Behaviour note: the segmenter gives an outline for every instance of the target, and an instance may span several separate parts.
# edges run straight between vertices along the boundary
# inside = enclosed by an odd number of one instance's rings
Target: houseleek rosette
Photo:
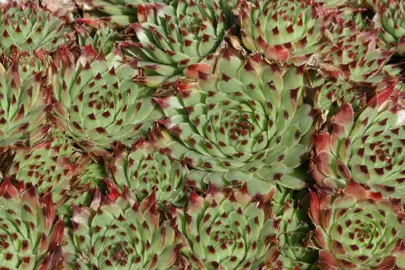
[[[400,200],[380,199],[355,182],[351,180],[343,191],[334,195],[318,192],[311,192],[311,202],[310,215],[316,227],[312,237],[314,245],[319,248],[319,263],[322,269],[399,269],[405,268],[405,249],[403,225],[404,214]]]
[[[55,202],[62,198],[69,187],[70,181],[77,169],[80,163],[79,157],[74,157],[73,143],[63,132],[57,131],[53,131],[41,142],[34,146],[23,146],[15,148],[13,162],[7,173],[10,177],[23,183],[36,185],[39,193],[42,194],[50,193]]]
[[[389,88],[381,92],[356,118],[352,107],[348,104],[343,104],[335,117],[330,132],[320,132],[315,137],[315,156],[311,162],[312,176],[321,187],[334,190],[343,188],[351,180],[368,186],[374,192],[382,193],[383,197],[392,197],[401,198],[405,195],[404,158],[403,144],[405,136],[404,110],[400,100],[396,98],[387,98],[393,90]]]
[[[214,270],[221,267],[228,270],[245,269],[259,269],[264,266],[267,256],[275,250],[274,238],[278,231],[279,220],[267,217],[264,210],[263,201],[256,202],[247,192],[245,184],[240,190],[227,194],[214,188],[211,189],[209,194],[204,198],[191,191],[188,201],[188,205],[186,211],[178,210],[179,221],[179,228],[184,236],[187,245],[183,248],[183,252],[191,266],[191,269],[201,269]]]
[[[135,203],[135,198],[127,188],[119,196],[100,198],[100,193],[96,191],[90,208],[82,206],[74,206],[72,220],[73,230],[65,234],[64,258],[66,269],[129,269],[140,270],[144,269],[157,270],[171,269],[178,258],[182,245],[177,238],[178,234],[170,219],[160,223],[155,194],[154,193],[139,203]]]
[[[305,186],[306,174],[299,169],[301,162],[305,159],[309,143],[305,142],[305,137],[314,122],[315,111],[308,105],[301,105],[300,98],[303,86],[303,73],[301,68],[291,68],[283,72],[277,65],[269,65],[262,61],[258,54],[243,61],[225,49],[212,74],[201,72],[202,68],[209,71],[212,67],[206,62],[191,66],[184,72],[188,75],[200,77],[197,81],[181,81],[176,83],[178,95],[155,99],[162,108],[167,118],[159,121],[172,133],[173,139],[169,138],[164,151],[174,158],[180,160],[194,168],[188,176],[189,182],[198,186],[204,184],[213,183],[219,187],[246,183],[250,194],[269,192],[277,181],[287,188],[299,189]]]
[[[63,48],[58,52],[58,61],[54,61],[49,71],[49,76],[52,82],[53,94],[56,101],[53,112],[53,119],[57,126],[67,132],[80,146],[89,151],[105,154],[105,149],[111,149],[113,143],[118,142],[128,144],[137,139],[148,130],[153,122],[160,117],[161,113],[152,102],[149,89],[133,82],[131,78],[137,75],[137,70],[132,68],[130,64],[123,61],[118,52],[111,53],[104,57],[102,53],[97,55],[89,44],[83,51],[77,62],[72,61],[71,53]]]
[[[188,65],[200,62],[207,55],[216,51],[220,44],[228,28],[232,25],[233,17],[231,10],[236,4],[234,0],[198,0],[194,1],[190,0],[174,1],[171,5],[157,4],[147,4],[138,6],[138,17],[139,23],[130,25],[129,29],[133,30],[136,36],[138,42],[130,44],[130,49],[140,60],[138,65],[143,68],[147,76],[143,79],[150,85],[159,85],[160,82],[167,80],[174,80],[179,77]]]
[[[258,51],[264,54],[264,56],[270,60],[282,62],[301,62],[306,59],[308,55],[319,52],[322,47],[323,42],[321,42],[325,32],[329,17],[325,10],[317,3],[311,0],[261,0],[254,3],[247,1],[243,1],[239,13],[239,19],[243,44],[248,50],[253,52]]]
[[[294,191],[280,187],[277,187],[271,197],[271,209],[272,215],[280,220],[279,231],[277,235],[278,245],[278,252],[274,252],[271,258],[267,261],[267,265],[270,269],[303,270],[313,270],[318,269],[317,264],[317,250],[308,246],[308,235],[313,228],[307,212],[309,205],[308,192],[304,190],[300,191]]]
[[[138,21],[138,5],[142,5],[146,3],[169,3],[173,0],[112,0],[85,0],[84,3],[83,8],[95,16],[99,16],[110,21],[111,23],[116,24],[120,26],[126,26],[131,23],[134,23]]]
[[[35,188],[31,186],[20,192],[11,184],[8,178],[4,178],[0,186],[0,247],[1,251],[0,260],[1,267],[4,269],[54,269],[61,257],[62,253],[60,244],[63,236],[64,227],[62,222],[55,217],[55,211],[51,196],[52,195],[48,194],[40,198]]]
[[[18,142],[29,138],[30,136],[42,134],[42,129],[49,106],[50,101],[48,93],[43,89],[41,80],[49,63],[49,58],[42,50],[30,53],[25,52],[21,52],[17,50],[14,55],[9,58],[2,58],[0,66],[0,147],[14,144]]]
[[[41,48],[47,51],[51,51],[64,42],[64,34],[70,31],[67,18],[64,17],[57,13],[54,13],[41,6],[36,2],[30,1],[25,1],[19,2],[11,1],[6,4],[0,6],[0,51],[11,52],[11,47],[15,46],[23,50],[30,51],[41,49]]]
[[[308,86],[305,93],[314,103],[314,107],[322,110],[323,111],[327,112],[329,116],[335,115],[343,104],[350,104],[356,110],[360,108],[362,101],[366,101],[366,94],[360,90],[358,86],[353,85],[342,78],[335,79],[331,78],[317,78],[314,83],[311,87]]]
[[[156,199],[159,203],[169,202],[176,205],[180,204],[184,201],[185,195],[185,188],[184,184],[188,170],[186,166],[179,161],[173,159],[160,150],[165,144],[165,140],[159,129],[155,129],[149,136],[149,140],[141,139],[135,143],[130,151],[116,152],[114,162],[109,166],[115,182],[119,189],[123,189],[126,185],[132,190],[137,200],[141,200],[147,197],[154,191]]]
[[[340,76],[349,81],[356,83],[360,83],[369,82],[370,84],[380,82],[386,75],[384,70],[394,51],[383,47],[377,49],[378,35],[378,31],[362,31],[353,21],[349,21],[342,24],[337,24],[330,29],[332,42],[324,47],[320,53],[325,57],[324,61],[329,62],[339,69],[341,72]]]
[[[375,1],[375,5],[377,13],[374,19],[377,25],[376,26],[380,28],[380,36],[383,41],[396,47],[397,54],[404,55],[405,53],[405,25],[404,21],[405,15],[405,5],[403,1],[392,1],[385,0],[383,1]]]
[[[77,36],[74,37],[79,45],[84,48],[87,45],[91,44],[94,49],[98,52],[102,52],[105,56],[106,55],[114,51],[116,47],[115,41],[116,41],[118,33],[114,27],[105,20],[99,19],[80,18],[75,21],[81,23],[76,29]]]

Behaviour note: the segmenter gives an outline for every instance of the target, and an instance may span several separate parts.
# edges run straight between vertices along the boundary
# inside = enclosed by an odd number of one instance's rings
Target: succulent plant
[[[319,263],[322,269],[400,269],[405,267],[405,256],[403,223],[404,213],[400,200],[379,198],[365,189],[358,183],[350,181],[343,191],[334,195],[325,193],[321,191],[315,192],[311,191],[311,202],[310,215],[316,227],[312,236],[314,244],[319,248]]]
[[[64,257],[67,269],[157,269],[161,270],[170,269],[178,259],[182,245],[177,237],[178,233],[171,220],[167,220],[160,224],[155,194],[153,193],[138,204],[127,187],[123,192],[117,197],[100,198],[100,193],[96,192],[90,208],[82,206],[73,206],[73,230],[65,235]]]
[[[77,41],[81,47],[85,47],[90,44],[92,45],[93,49],[106,55],[113,52],[117,48],[115,43],[118,34],[116,30],[109,23],[104,20],[96,19],[85,19],[81,18],[76,20],[76,21],[80,23],[76,28],[77,34]]]
[[[121,189],[127,186],[132,190],[137,200],[141,200],[147,197],[154,191],[156,199],[159,203],[169,202],[176,205],[183,204],[186,193],[184,183],[188,170],[186,166],[180,162],[169,157],[160,149],[165,146],[165,139],[157,127],[149,136],[148,140],[142,139],[134,143],[130,152],[122,151],[116,152],[114,162],[109,165],[115,182],[119,189]]]
[[[138,21],[138,12],[139,5],[142,5],[146,3],[169,3],[175,1],[169,0],[131,0],[84,0],[84,9],[87,10],[94,15],[107,19],[114,24],[121,26],[126,26],[131,23],[134,23]]]
[[[264,54],[267,59],[282,62],[303,62],[312,54],[320,51],[323,46],[323,42],[321,42],[324,37],[330,14],[314,1],[310,0],[283,0],[279,1],[269,0],[261,0],[254,3],[247,1],[242,2],[239,12],[239,22],[241,29],[242,40],[243,44],[248,50],[253,52],[258,51]]]
[[[326,56],[324,60],[326,62],[330,62],[342,71],[342,75],[345,79],[356,83],[367,82],[373,83],[381,81],[381,76],[386,65],[394,51],[383,48],[377,48],[377,31],[362,31],[353,21],[349,21],[337,25],[330,31],[333,43],[324,47],[320,54],[325,54]]]
[[[274,241],[278,231],[279,220],[266,217],[262,200],[256,203],[248,193],[245,185],[239,190],[228,194],[213,187],[205,198],[191,192],[188,199],[188,205],[185,211],[177,210],[179,219],[179,228],[183,234],[187,245],[183,248],[183,252],[191,266],[191,269],[202,269],[213,270],[219,267],[230,270],[239,269],[262,269],[268,254],[275,246]]]
[[[50,98],[42,86],[42,77],[47,66],[48,56],[40,50],[31,54],[17,51],[15,55],[10,59],[3,58],[0,65],[0,147],[14,144],[29,138],[29,136],[39,136],[42,132],[44,122],[46,114],[49,109]]]
[[[104,165],[94,162],[86,156],[80,160],[80,168],[77,168],[69,183],[69,188],[64,190],[63,190],[61,198],[56,202],[57,210],[57,214],[61,217],[63,217],[66,223],[69,223],[72,215],[72,204],[80,205],[85,206],[90,206],[92,199],[92,195],[96,188],[104,188],[105,186],[103,180],[107,180],[107,176]]]
[[[12,165],[8,171],[7,175],[25,184],[31,184],[36,185],[40,194],[51,194],[54,202],[58,201],[69,188],[70,180],[76,172],[80,162],[80,156],[74,158],[73,143],[63,132],[53,131],[46,139],[33,146],[19,146],[14,149],[15,154]]]
[[[125,144],[130,144],[132,140],[139,139],[150,127],[153,122],[160,117],[162,113],[152,102],[150,95],[151,89],[133,82],[132,78],[137,74],[137,70],[131,67],[130,63],[125,62],[116,51],[104,57],[103,54],[97,54],[89,44],[83,51],[77,62],[72,61],[71,53],[63,48],[59,51],[59,61],[55,61],[49,70],[49,76],[52,83],[53,95],[56,101],[53,112],[53,120],[59,128],[66,131],[78,144],[86,150],[102,154],[106,153],[105,149],[111,149],[113,143],[120,141]]]
[[[4,269],[37,269],[41,270],[54,269],[62,254],[60,242],[62,240],[64,227],[62,222],[55,217],[55,212],[51,196],[52,195],[48,194],[40,198],[34,186],[27,187],[27,189],[20,192],[12,185],[7,177],[2,180],[0,187],[0,224],[1,230],[0,237],[1,257],[0,255],[1,267]]]
[[[18,3],[17,1],[10,1],[6,4],[0,6],[0,32],[1,36],[0,43],[0,51],[4,51],[9,54],[13,45],[23,50],[31,51],[41,49],[41,48],[47,51],[51,51],[64,42],[64,34],[71,30],[68,24],[67,18],[61,16],[57,13],[51,12],[45,8],[39,6],[38,2],[30,1],[22,1],[22,3]]]
[[[386,99],[391,91],[386,91],[379,94],[376,100],[372,101],[361,113],[358,117],[355,117],[352,107],[348,104],[342,105],[335,117],[330,132],[319,132],[315,138],[315,157],[311,160],[313,177],[321,187],[334,190],[344,188],[347,183],[352,180],[365,185],[386,197],[390,196],[400,198],[404,195],[405,187],[402,183],[405,179],[402,174],[404,168],[403,164],[404,154],[402,150],[404,137],[404,112],[403,105],[395,98]]]
[[[268,262],[267,266],[271,269],[311,270],[318,269],[317,265],[317,250],[312,248],[307,245],[308,239],[308,235],[313,228],[307,212],[309,206],[308,193],[306,190],[298,191],[294,191],[278,186],[271,198],[271,208],[273,216],[280,220],[279,231],[277,236],[278,244],[278,250]]]
[[[243,61],[226,48],[216,65],[216,69],[211,75],[200,71],[214,69],[207,62],[191,66],[184,72],[191,77],[198,76],[198,81],[180,81],[176,83],[178,95],[154,99],[162,108],[167,118],[159,121],[170,131],[174,138],[169,139],[165,151],[174,158],[182,161],[195,169],[188,174],[189,182],[198,186],[213,183],[219,187],[246,183],[250,194],[260,193],[265,194],[271,190],[277,181],[286,187],[300,189],[306,185],[306,175],[299,167],[307,154],[309,143],[304,142],[305,138],[314,122],[316,112],[308,105],[302,105],[300,99],[303,86],[303,67],[282,70],[276,65],[269,65],[257,54]]]
[[[153,86],[159,86],[162,81],[169,80],[173,81],[177,79],[181,76],[183,71],[188,65],[200,62],[203,58],[212,53],[218,48],[233,20],[231,9],[235,3],[235,0],[216,0],[212,1],[202,0],[193,1],[189,0],[174,1],[172,5],[156,4],[147,4],[138,6],[138,17],[139,23],[129,25],[129,30],[134,32],[138,42],[134,43],[122,43],[141,60],[138,63],[139,67],[143,68],[147,76],[141,80]]]
[[[404,20],[405,8],[405,4],[401,1],[383,0],[385,1],[376,1],[375,8],[376,6],[377,13],[374,19],[376,23],[376,27],[380,28],[380,36],[383,41],[388,44],[392,45],[396,47],[396,52],[400,55],[405,55],[405,27]]]
[[[332,78],[324,78],[320,79],[316,79],[313,85],[306,87],[306,93],[309,99],[313,100],[315,109],[316,107],[326,112],[330,116],[335,115],[343,104],[351,104],[352,108],[356,110],[360,108],[362,104],[362,101],[366,101],[366,93],[362,92],[358,86],[355,86],[341,78],[336,79]]]

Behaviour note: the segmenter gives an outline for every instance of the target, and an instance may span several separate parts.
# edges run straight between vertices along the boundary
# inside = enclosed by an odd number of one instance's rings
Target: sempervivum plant
[[[6,4],[0,6],[0,33],[1,37],[0,42],[0,51],[4,51],[10,53],[11,46],[16,46],[24,50],[32,51],[42,48],[45,50],[50,51],[54,50],[57,46],[64,42],[64,34],[70,31],[67,19],[42,7],[35,1],[21,1],[22,3],[15,1],[10,1]]]
[[[331,35],[332,43],[324,47],[321,53],[326,55],[324,61],[329,62],[340,69],[341,74],[346,80],[358,83],[366,81],[373,82],[379,82],[383,73],[384,68],[394,51],[381,48],[377,48],[377,31],[361,31],[354,22],[350,21],[342,24],[337,24],[331,31]]]
[[[140,22],[129,26],[134,31],[138,42],[130,44],[130,48],[141,61],[137,64],[144,69],[146,74],[152,76],[146,78],[149,84],[155,84],[168,79],[174,80],[188,65],[200,62],[204,57],[213,52],[218,48],[227,30],[231,25],[233,19],[231,8],[235,5],[234,0],[195,0],[182,0],[176,1],[171,5],[156,4],[147,4],[138,7],[139,11],[138,16]]]
[[[0,146],[7,146],[29,138],[29,135],[37,134],[41,133],[41,126],[44,122],[46,114],[49,108],[50,96],[44,89],[42,80],[49,62],[49,57],[40,50],[32,53],[32,54],[15,50],[13,55],[9,60],[6,56],[1,58],[0,71]]]
[[[262,269],[267,257],[275,248],[274,241],[278,231],[279,220],[268,217],[265,213],[263,200],[256,201],[247,193],[246,184],[240,190],[228,193],[219,190],[212,186],[206,197],[202,197],[193,192],[189,194],[187,210],[178,210],[179,221],[179,228],[183,234],[187,245],[183,248],[183,252],[187,259],[192,269],[202,269],[213,270],[222,268],[227,270],[246,269]]]
[[[180,81],[176,83],[178,95],[155,99],[162,108],[167,118],[159,121],[171,132],[174,138],[168,142],[164,150],[176,159],[181,160],[195,169],[188,176],[190,182],[198,186],[212,182],[219,187],[246,183],[250,194],[269,192],[276,181],[289,188],[299,189],[305,186],[305,174],[299,168],[307,153],[309,144],[304,140],[314,121],[315,111],[308,105],[302,105],[300,99],[303,86],[303,69],[294,67],[283,71],[276,65],[269,65],[257,54],[244,61],[237,57],[227,47],[218,61],[211,75],[199,71],[201,66],[208,70],[213,69],[207,62],[191,66],[184,72],[191,76],[199,76],[198,81]]]
[[[55,217],[55,212],[50,193],[40,199],[35,187],[31,186],[20,192],[11,184],[8,178],[4,178],[0,186],[0,225],[1,269],[32,269],[47,270],[54,269],[62,254],[60,243],[62,239],[64,227],[62,222]]]
[[[405,5],[403,1],[385,0],[383,1],[375,1],[379,4],[376,4],[377,13],[374,19],[381,30],[380,36],[382,40],[391,45],[396,46],[397,53],[401,55],[405,55],[405,25],[404,21],[405,15]]]
[[[167,220],[161,223],[154,192],[140,203],[136,203],[134,197],[126,187],[123,193],[112,197],[100,198],[100,194],[97,190],[90,208],[82,206],[73,206],[73,215],[72,219],[73,229],[65,235],[64,257],[67,269],[132,269],[136,270],[141,269],[160,270],[171,269],[178,259],[182,245],[179,240],[178,233],[171,220]]]
[[[76,27],[77,37],[76,36],[73,38],[77,38],[77,42],[79,46],[84,47],[87,45],[91,44],[94,49],[101,52],[105,55],[110,53],[114,51],[115,47],[115,42],[118,34],[114,28],[114,27],[104,20],[98,19],[88,19],[80,18],[75,21],[81,23]]]
[[[366,96],[364,92],[360,91],[359,87],[353,85],[341,78],[336,79],[332,78],[323,78],[319,79],[317,78],[314,83],[314,85],[308,86],[305,92],[308,96],[308,98],[312,99],[314,103],[314,107],[318,108],[325,112],[330,116],[336,114],[340,107],[344,104],[351,104],[352,108],[355,110],[359,109],[362,104],[362,101],[365,101]]]
[[[138,20],[137,13],[138,15],[138,6],[147,3],[170,3],[174,0],[84,0],[84,9],[89,11],[95,15],[103,17],[107,19],[113,23],[122,26],[126,26],[131,23],[137,22]]]
[[[54,130],[47,138],[34,146],[20,146],[15,148],[13,162],[7,173],[11,177],[26,184],[30,183],[38,187],[38,192],[42,194],[51,193],[52,197],[55,202],[60,199],[69,187],[70,180],[74,174],[81,161],[76,156],[74,160],[73,142],[67,138],[65,134]]]
[[[59,50],[59,60],[54,62],[49,70],[53,93],[56,102],[53,111],[53,119],[57,126],[64,130],[82,147],[90,152],[106,153],[105,149],[111,149],[113,143],[120,141],[125,144],[137,139],[148,130],[152,123],[161,116],[161,112],[152,102],[149,89],[132,81],[133,77],[139,72],[123,59],[117,51],[106,55],[95,53],[91,45],[87,45],[76,62],[72,58],[71,53],[63,48]]]
[[[272,259],[268,260],[267,264],[271,269],[310,270],[317,269],[317,250],[308,246],[308,234],[313,228],[307,212],[309,206],[308,195],[307,191],[294,191],[280,187],[276,188],[274,193],[271,197],[271,209],[273,216],[280,220],[279,231],[277,236],[278,242],[278,252],[275,252]]]
[[[316,227],[312,237],[315,246],[319,248],[319,263],[322,269],[403,269],[405,265],[405,245],[403,241],[403,232],[404,214],[402,206],[399,200],[380,199],[352,180],[342,192],[335,195],[311,191],[311,202],[310,215]]]
[[[131,189],[138,200],[144,199],[154,192],[158,202],[169,202],[177,205],[182,202],[185,196],[185,189],[184,184],[187,167],[182,163],[169,157],[160,149],[165,146],[165,142],[164,137],[160,134],[160,130],[156,129],[150,135],[148,140],[141,139],[133,144],[132,148],[129,152],[121,151],[115,153],[114,162],[109,165],[115,182],[119,189],[123,189],[125,185]]]
[[[59,200],[55,202],[57,208],[56,210],[58,215],[64,218],[65,222],[69,222],[72,215],[72,205],[74,204],[78,205],[89,206],[92,200],[92,195],[95,188],[104,188],[105,186],[104,181],[108,181],[107,176],[104,165],[94,162],[89,158],[89,157],[85,156],[78,161],[81,163],[80,168],[76,168],[75,174],[71,178],[69,183],[69,187],[63,190]]]
[[[250,51],[260,51],[267,59],[283,62],[292,62],[305,60],[307,56],[320,50],[322,42],[328,21],[329,16],[324,11],[315,1],[309,0],[261,0],[254,3],[248,1],[244,1],[239,12],[239,20],[241,28],[242,40],[244,46]]]
[[[342,105],[335,117],[330,132],[321,132],[315,136],[315,156],[312,160],[312,174],[317,183],[322,187],[334,190],[344,187],[351,180],[366,185],[375,192],[381,192],[384,196],[403,197],[405,192],[404,179],[404,159],[403,142],[405,138],[404,108],[396,98],[384,99],[390,91],[385,91],[380,94],[363,110],[359,116],[355,117],[352,107],[348,104]]]

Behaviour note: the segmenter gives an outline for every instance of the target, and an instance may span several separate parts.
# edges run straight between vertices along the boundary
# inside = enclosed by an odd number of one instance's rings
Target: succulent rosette
[[[169,3],[173,0],[158,0],[154,1],[150,0],[85,0],[83,8],[88,11],[97,16],[107,19],[113,23],[122,26],[126,26],[131,23],[134,23],[138,21],[138,6],[147,3]]]
[[[226,32],[232,25],[233,19],[233,15],[231,11],[235,4],[236,0],[195,0],[181,0],[175,2],[171,5],[157,4],[147,4],[138,6],[138,15],[139,23],[129,25],[129,30],[133,30],[136,36],[138,42],[124,45],[130,46],[129,50],[141,60],[138,63],[139,67],[143,68],[147,76],[141,80],[146,82],[150,85],[159,85],[162,81],[169,80],[173,81],[181,76],[183,71],[188,65],[200,62],[205,57],[211,53],[215,52],[223,39]]]
[[[323,45],[322,39],[325,33],[329,18],[329,14],[317,3],[311,0],[283,0],[279,1],[271,0],[261,0],[254,3],[247,1],[242,2],[239,12],[239,20],[243,44],[248,50],[253,52],[258,51],[264,54],[267,59],[282,62],[302,62],[311,54],[319,52]]]
[[[64,228],[63,223],[55,217],[55,212],[51,196],[52,195],[48,194],[40,198],[35,188],[31,186],[20,192],[10,182],[8,178],[4,178],[0,186],[0,216],[1,238],[0,243],[1,249],[0,262],[3,269],[42,269],[46,270],[54,269],[62,254],[61,243]]]
[[[188,200],[188,205],[185,211],[177,210],[178,216],[179,228],[183,234],[187,245],[183,248],[183,252],[191,266],[191,269],[202,269],[213,270],[219,267],[230,270],[237,269],[259,269],[264,266],[267,257],[275,248],[274,240],[278,232],[279,221],[266,216],[263,204],[263,199],[257,202],[247,193],[246,184],[240,190],[229,193],[224,192],[212,187],[206,197],[202,197],[193,192],[190,193]]]
[[[84,157],[78,161],[81,163],[80,168],[77,168],[69,183],[69,188],[62,191],[62,195],[60,199],[56,203],[57,208],[57,212],[59,216],[64,218],[65,222],[69,222],[72,215],[72,204],[87,206],[91,204],[92,199],[92,195],[96,188],[104,188],[105,186],[104,181],[108,181],[105,166],[93,161],[87,157]]]
[[[67,18],[61,16],[57,13],[53,13],[45,8],[41,7],[37,2],[31,1],[22,1],[22,3],[14,1],[10,1],[6,4],[0,6],[0,32],[1,36],[0,43],[0,51],[4,51],[10,53],[11,47],[15,46],[23,50],[31,51],[41,49],[41,48],[47,51],[51,51],[64,42],[64,34],[71,30],[69,29]]]
[[[31,54],[24,52],[19,52],[18,49],[10,59],[2,58],[0,66],[0,147],[11,145],[29,138],[31,136],[41,134],[47,111],[49,110],[50,96],[43,88],[42,77],[45,73],[49,59],[41,50]]]
[[[384,69],[394,52],[395,51],[384,48],[377,48],[378,35],[378,31],[363,31],[352,21],[347,21],[336,25],[331,31],[331,38],[333,43],[326,45],[321,52],[326,55],[324,61],[329,62],[340,69],[342,73],[341,75],[347,80],[355,83],[370,82],[370,83],[379,82],[384,74]]]
[[[366,96],[364,92],[362,92],[358,86],[355,86],[341,78],[333,79],[335,78],[324,78],[315,80],[314,85],[308,86],[306,89],[306,93],[307,97],[314,101],[314,107],[318,108],[325,112],[330,116],[335,115],[343,104],[350,104],[354,110],[360,109],[362,102],[366,100]]]
[[[80,18],[75,20],[80,23],[76,28],[77,36],[78,37],[74,36],[75,40],[77,37],[78,46],[85,47],[90,44],[96,51],[101,52],[106,55],[112,52],[117,48],[115,42],[117,38],[118,33],[111,24],[104,20],[98,19],[88,19]]]
[[[278,251],[273,254],[274,257],[267,261],[267,266],[271,269],[311,270],[318,269],[317,265],[318,251],[308,246],[308,235],[313,228],[307,212],[309,205],[308,192],[304,190],[300,191],[294,191],[278,186],[271,198],[271,208],[273,216],[280,220],[279,231],[277,236],[278,244]]]
[[[130,66],[132,65],[124,61],[117,51],[109,54],[104,57],[102,53],[96,54],[90,45],[87,45],[76,62],[72,60],[72,56],[70,52],[62,48],[59,52],[58,61],[54,61],[48,73],[52,83],[53,95],[56,101],[53,112],[53,119],[57,126],[69,134],[85,150],[102,154],[107,154],[106,149],[112,149],[112,144],[119,141],[125,144],[129,144],[134,140],[138,139],[147,132],[153,122],[163,114],[153,103],[150,94],[151,89],[133,82],[132,78],[139,72]]]
[[[246,183],[250,194],[260,193],[264,194],[270,191],[276,182],[290,188],[299,189],[306,185],[306,174],[299,167],[306,156],[309,144],[306,140],[317,113],[308,105],[302,105],[300,99],[303,86],[303,71],[300,67],[281,71],[277,65],[269,65],[257,54],[243,61],[226,48],[216,65],[216,70],[209,74],[200,71],[201,66],[207,70],[213,69],[207,62],[191,66],[184,72],[189,76],[199,76],[198,81],[181,81],[176,83],[179,95],[154,99],[162,108],[167,118],[159,121],[172,133],[173,139],[169,138],[164,151],[174,158],[183,162],[195,169],[188,174],[189,182],[198,186],[213,183],[219,187]]]
[[[119,151],[115,153],[114,162],[109,166],[116,184],[121,191],[126,185],[132,190],[137,200],[141,200],[147,197],[154,192],[157,200],[160,203],[168,202],[175,205],[179,205],[183,203],[185,198],[186,192],[184,184],[188,170],[184,164],[177,160],[171,158],[160,150],[166,143],[160,130],[157,127],[149,136],[148,140],[142,139],[134,143],[130,151]]]
[[[80,163],[80,156],[74,156],[73,143],[63,132],[57,131],[53,131],[46,139],[33,146],[23,146],[15,147],[13,162],[7,173],[8,176],[25,184],[31,184],[36,185],[40,194],[51,193],[54,202],[58,201],[69,188],[69,184],[72,177],[75,174]]]
[[[127,188],[119,196],[100,198],[100,193],[96,192],[90,208],[82,206],[74,206],[72,220],[73,230],[65,235],[64,257],[66,269],[130,269],[139,270],[143,269],[160,270],[171,269],[178,259],[182,245],[179,240],[177,230],[170,219],[160,224],[156,198],[154,192],[140,203],[136,203],[134,197]]]
[[[404,112],[403,105],[395,98],[386,99],[391,91],[381,92],[356,118],[352,107],[348,104],[342,105],[335,117],[330,132],[319,132],[315,138],[315,156],[311,162],[312,173],[313,177],[321,187],[334,190],[343,188],[351,180],[366,185],[375,192],[380,192],[385,197],[393,197],[400,198],[404,196],[405,187],[403,173],[404,169],[403,164],[404,154],[402,150],[404,137]]]
[[[400,200],[379,198],[365,189],[358,183],[350,181],[343,191],[335,195],[311,191],[310,215],[316,227],[312,237],[315,246],[319,248],[319,263],[322,269],[403,269],[405,265],[405,249],[403,225],[404,213]]]
[[[385,0],[383,1],[376,1],[375,5],[377,13],[375,16],[374,20],[376,23],[376,27],[379,27],[380,31],[380,36],[383,41],[388,44],[392,45],[396,47],[396,52],[400,55],[405,55],[405,25],[404,23],[405,5],[403,1],[391,1]]]

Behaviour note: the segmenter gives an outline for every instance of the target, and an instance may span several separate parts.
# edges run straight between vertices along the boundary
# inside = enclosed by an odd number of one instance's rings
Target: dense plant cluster
[[[363,269],[386,270],[405,269],[405,89],[402,63],[405,52],[405,2],[401,0],[157,0],[82,0],[56,8],[43,2],[23,1],[0,3],[0,270],[69,270],[176,270],[317,270]]]

